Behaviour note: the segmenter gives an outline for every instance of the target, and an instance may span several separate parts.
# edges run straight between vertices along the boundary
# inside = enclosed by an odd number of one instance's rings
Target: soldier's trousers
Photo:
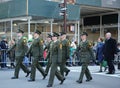
[[[48,75],[48,73],[52,63],[51,62],[49,58],[48,61],[45,71]]]
[[[14,76],[18,78],[19,76],[19,72],[21,67],[22,69],[25,73],[26,73],[30,72],[28,68],[24,66],[26,65],[23,65],[23,61],[24,57],[18,57],[14,58],[16,59],[16,64],[15,69]]]
[[[64,78],[60,73],[57,68],[59,66],[55,63],[52,63],[50,73],[48,84],[53,85],[55,75],[58,79],[59,80],[63,80]]]
[[[39,63],[39,57],[34,57],[34,59],[32,61],[31,69],[31,73],[30,78],[33,80],[35,80],[36,70],[36,68],[40,71],[43,76],[46,74],[44,70],[40,64]]]
[[[79,79],[81,82],[83,79],[84,73],[86,77],[88,79],[90,79],[92,77],[88,68],[88,65],[90,64],[86,63],[82,63],[82,67]]]
[[[60,66],[60,71],[62,76],[63,75],[64,77],[64,72],[68,72],[69,70],[66,66],[66,60],[62,61],[62,62]]]

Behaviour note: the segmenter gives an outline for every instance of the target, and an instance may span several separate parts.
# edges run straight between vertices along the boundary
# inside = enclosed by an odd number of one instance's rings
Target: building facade
[[[49,33],[55,31],[59,32],[62,31],[63,27],[63,17],[58,13],[60,13],[60,9],[59,5],[61,2],[62,4],[64,0],[0,0],[0,34],[8,33],[10,37],[10,38],[14,37],[16,31],[19,27],[24,29],[26,32],[26,36],[28,36],[29,38],[30,33],[37,29],[41,30],[43,33],[43,38],[45,38],[48,32]],[[87,31],[89,34],[89,40],[93,41],[97,41],[97,39],[99,36],[104,37],[104,34],[108,31],[110,31],[113,35],[114,38],[118,40],[119,43],[120,41],[120,0],[66,0],[67,2],[67,33],[71,40],[75,40],[79,42],[80,41],[79,37],[81,32],[83,31]]]

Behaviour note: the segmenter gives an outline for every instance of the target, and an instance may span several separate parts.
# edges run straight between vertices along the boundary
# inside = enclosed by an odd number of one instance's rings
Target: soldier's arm
[[[27,52],[28,51],[27,40],[28,39],[24,38],[22,39],[22,43],[24,47],[24,51]]]
[[[31,51],[32,47],[32,45],[31,45],[26,54],[28,57],[28,55]]]
[[[67,50],[67,55],[66,59],[69,59],[70,51],[70,43],[71,42],[67,41],[67,46],[66,44]]]
[[[57,59],[58,63],[61,63],[62,61],[61,62],[62,58],[62,44],[60,43],[58,43],[58,47],[57,45],[58,49],[58,52],[57,50],[58,54],[58,58]]]
[[[39,45],[40,57],[43,57],[43,40],[40,40],[39,43]]]

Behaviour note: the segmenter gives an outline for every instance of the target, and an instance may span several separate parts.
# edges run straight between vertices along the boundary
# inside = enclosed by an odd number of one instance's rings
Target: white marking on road
[[[100,72],[102,73],[98,72],[92,72],[92,74],[101,75],[111,77],[115,77],[120,78],[120,72],[113,74],[106,74],[106,72]],[[82,72],[79,70],[73,70],[72,68],[71,72]]]

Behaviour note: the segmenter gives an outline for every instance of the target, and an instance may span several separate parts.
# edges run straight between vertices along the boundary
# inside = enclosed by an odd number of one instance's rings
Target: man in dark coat
[[[105,36],[106,38],[104,46],[103,53],[108,65],[108,71],[110,71],[106,74],[114,74],[115,72],[115,68],[113,63],[114,59],[114,56],[117,52],[116,40],[112,38],[111,39],[111,34],[109,31],[108,34],[107,32]]]

